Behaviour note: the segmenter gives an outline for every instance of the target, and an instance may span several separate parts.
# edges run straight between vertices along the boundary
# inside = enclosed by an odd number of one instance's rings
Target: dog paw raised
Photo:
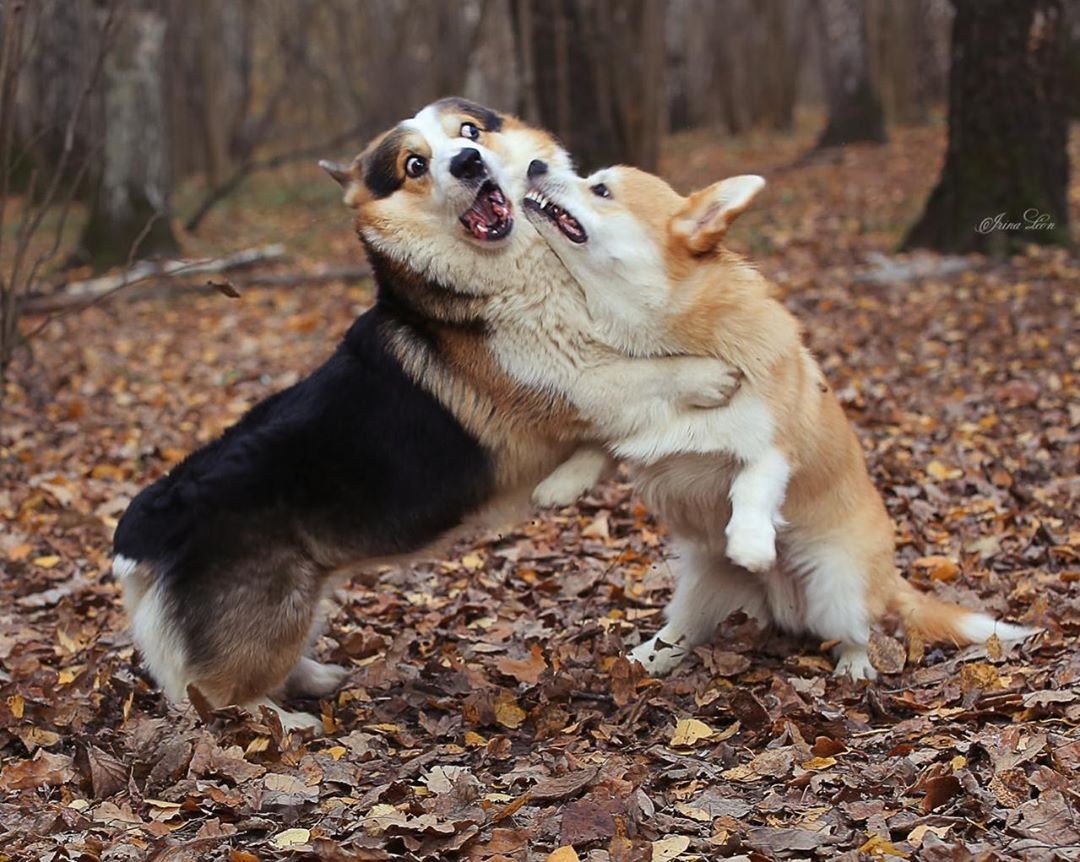
[[[730,521],[726,531],[726,556],[734,563],[754,573],[762,573],[772,568],[776,561],[776,535],[775,528],[769,524],[753,525],[738,525]]]

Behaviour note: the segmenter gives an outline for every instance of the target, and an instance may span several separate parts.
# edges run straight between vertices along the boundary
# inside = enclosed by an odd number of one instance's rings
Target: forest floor
[[[937,177],[945,147],[942,128],[895,129],[891,143],[799,161],[812,137],[756,137],[718,145],[702,134],[678,137],[666,149],[666,173],[683,188],[752,169],[769,177],[769,189],[733,231],[734,241],[778,282],[855,425],[896,526],[898,564],[913,581],[937,594],[1046,629],[1023,647],[908,650],[885,634],[874,642],[881,679],[869,684],[833,679],[820,643],[764,636],[736,619],[667,680],[648,680],[624,658],[626,648],[657,630],[670,588],[665,532],[616,480],[572,508],[542,513],[510,534],[481,536],[450,555],[342,591],[316,654],[352,669],[336,698],[296,706],[323,712],[325,737],[284,736],[274,721],[229,710],[210,715],[165,703],[134,652],[109,564],[110,535],[135,492],[271,393],[318,364],[371,297],[369,284],[247,290],[239,299],[203,294],[112,301],[50,323],[16,369],[0,434],[0,590],[0,860],[538,859],[641,860],[744,858],[1080,859],[1080,527],[1077,522],[1080,415],[1079,262],[1062,251],[1037,249],[1000,263],[972,257],[948,276],[934,257],[892,257],[922,275],[883,267]],[[360,261],[361,254],[332,184],[306,165],[260,178],[187,244],[196,253],[284,240],[294,257],[289,267]],[[1074,224],[1080,223],[1080,176],[1070,194]]]

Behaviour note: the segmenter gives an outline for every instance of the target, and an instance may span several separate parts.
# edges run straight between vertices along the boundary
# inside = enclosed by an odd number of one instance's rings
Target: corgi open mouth
[[[537,189],[530,189],[524,198],[524,206],[529,210],[542,214],[556,226],[562,234],[572,242],[579,244],[586,242],[588,238],[586,232],[579,222],[566,210],[551,201]]]
[[[487,179],[481,186],[473,204],[459,219],[471,236],[482,241],[495,241],[506,237],[513,227],[512,208],[499,186]]]

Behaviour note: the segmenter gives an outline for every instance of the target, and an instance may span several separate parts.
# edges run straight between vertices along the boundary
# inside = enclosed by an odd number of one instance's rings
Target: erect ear
[[[692,254],[703,254],[714,250],[720,243],[732,222],[746,209],[765,185],[765,179],[756,175],[742,175],[723,180],[691,195],[682,210],[673,217],[670,227],[671,234],[685,245]]]
[[[321,160],[317,163],[344,189],[344,203],[348,206],[355,206],[355,191],[360,188],[362,177],[361,159],[357,157],[352,163],[346,164],[325,160]]]

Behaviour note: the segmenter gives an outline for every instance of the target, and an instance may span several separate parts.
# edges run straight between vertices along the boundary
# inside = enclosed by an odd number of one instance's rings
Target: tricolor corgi
[[[720,621],[737,610],[793,633],[806,633],[836,644],[836,672],[859,678],[875,676],[866,653],[871,627],[891,610],[925,639],[967,643],[1025,638],[1036,631],[934,599],[911,586],[895,568],[892,523],[867,471],[860,444],[816,362],[802,342],[799,323],[771,293],[770,285],[750,264],[721,245],[727,229],[765,185],[757,175],[730,178],[684,198],[658,177],[627,167],[609,168],[582,180],[566,167],[537,160],[530,165],[525,208],[528,216],[581,285],[600,340],[631,357],[686,354],[719,358],[742,374],[742,384],[725,409],[709,411],[707,435],[685,436],[682,428],[655,426],[614,443],[614,452],[640,465],[639,486],[646,502],[671,526],[679,553],[678,580],[663,629],[631,653],[654,676],[669,672],[697,645],[710,639]],[[584,471],[576,484],[589,484]]]

